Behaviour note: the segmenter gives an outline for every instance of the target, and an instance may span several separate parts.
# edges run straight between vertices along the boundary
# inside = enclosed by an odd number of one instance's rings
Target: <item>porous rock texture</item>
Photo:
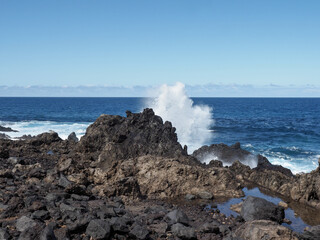
[[[264,199],[256,197],[250,196],[248,196],[243,203],[241,209],[241,215],[244,219],[245,221],[260,220],[269,220],[274,221],[280,223],[282,223],[285,216],[284,209],[284,208],[276,205]]]
[[[127,117],[103,115],[89,127],[84,137],[78,142],[71,140],[63,140],[54,132],[44,133],[34,137],[28,136],[16,141],[0,139],[0,235],[5,239],[79,239],[101,238],[122,239],[160,239],[195,238],[195,234],[198,239],[233,239],[262,239],[296,239],[296,235],[289,230],[273,222],[263,220],[249,221],[244,224],[243,220],[225,216],[217,210],[206,212],[201,204],[185,208],[189,221],[187,226],[174,225],[165,218],[166,214],[178,209],[165,201],[177,198],[181,200],[188,194],[196,198],[229,197],[243,196],[242,187],[252,183],[296,200],[319,208],[319,177],[320,172],[319,168],[308,174],[293,175],[279,167],[275,167],[263,158],[257,168],[251,169],[236,160],[230,167],[222,167],[221,162],[215,161],[208,165],[202,164],[193,156],[188,156],[186,150],[178,142],[175,130],[169,122],[163,123],[160,117],[156,116],[151,109],[146,109],[142,113],[134,114],[127,112]],[[313,228],[303,236],[314,238],[319,228]],[[232,147],[224,146],[225,151],[239,150],[240,144]],[[20,223],[28,223],[31,227],[23,230]]]
[[[233,235],[238,238],[246,240],[263,239],[270,239],[295,240],[299,240],[298,235],[289,229],[274,222],[267,220],[253,220],[255,221],[251,221],[247,222],[238,228]]]
[[[121,195],[132,197],[169,198],[191,194],[197,195],[204,191],[217,196],[239,197],[243,195],[240,185],[231,171],[223,168],[208,168],[193,157],[187,155],[186,149],[181,147],[177,140],[175,129],[168,121],[164,123],[160,117],[155,115],[152,109],[145,109],[142,113],[134,114],[127,111],[127,117],[104,115],[100,116],[95,123],[88,127],[86,134],[81,139],[72,158],[78,158],[77,162],[86,163],[86,179],[93,183],[94,187],[92,191],[98,194],[110,196]]]
[[[98,160],[100,168],[107,169],[114,161],[133,158],[146,155],[149,155],[165,157],[175,157],[186,156],[187,153],[178,142],[176,133],[170,122],[163,123],[161,117],[155,115],[152,109],[146,109],[141,113],[135,114],[127,111],[127,117],[116,116],[112,115],[101,115],[93,124],[89,126],[84,137],[82,137],[77,152],[82,153],[96,161]]]
[[[247,186],[248,184],[252,184],[263,187],[276,193],[296,201],[309,205],[313,207],[320,208],[320,169],[319,167],[315,170],[309,173],[293,175],[290,170],[279,165],[274,165],[269,162],[268,159],[260,155],[254,155],[246,150],[241,149],[240,142],[230,146],[223,144],[213,144],[209,146],[204,146],[194,152],[192,155],[200,161],[209,156],[213,156],[217,157],[207,165],[212,166],[219,167],[219,160],[228,163],[233,163],[229,168],[236,176],[243,186]],[[246,165],[242,164],[248,159],[256,159],[257,163],[256,167],[252,169]]]
[[[316,208],[319,209],[320,207],[320,203],[319,199],[320,193],[320,169],[319,167],[315,170],[309,173],[306,173],[289,176],[280,171],[265,168],[259,169],[251,169],[236,160],[230,168],[230,170],[236,174],[237,178],[241,181],[243,185],[250,183],[260,186],[285,197]]]
[[[175,131],[170,122],[163,123],[162,119],[154,114],[153,109],[146,109],[141,113],[132,113],[127,110],[127,117],[108,115],[101,115],[93,124],[89,126],[85,135],[70,153],[61,157],[58,164],[68,178],[79,184],[91,185],[93,192],[108,196],[123,195],[130,197],[169,198],[187,194],[198,195],[200,191],[208,192],[216,196],[234,197],[243,195],[241,188],[250,184],[262,187],[291,199],[319,208],[320,184],[320,172],[319,168],[310,173],[298,175],[293,175],[290,170],[278,165],[273,165],[264,157],[260,155],[256,156],[242,149],[239,143],[229,147],[224,144],[214,144],[210,146],[205,146],[194,152],[193,156],[188,156],[186,149],[179,144]],[[232,158],[233,164],[228,168],[223,167],[220,161],[214,160],[209,165],[201,164],[196,158],[214,150],[221,157],[225,159]],[[257,158],[257,167],[253,169],[243,164],[239,160],[248,158],[248,156]],[[65,165],[69,166],[66,170]]]

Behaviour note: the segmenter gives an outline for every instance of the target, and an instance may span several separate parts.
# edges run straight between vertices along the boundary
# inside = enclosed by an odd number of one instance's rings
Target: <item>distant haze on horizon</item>
[[[74,0],[66,1],[17,0],[17,1],[0,1],[0,97],[12,96],[67,97],[147,97],[150,91],[163,84],[185,83],[187,94],[193,97],[320,97],[320,1],[277,0],[263,1],[250,0],[218,1],[214,0],[194,1],[187,0],[139,1],[94,1]]]
[[[75,87],[69,86],[60,87],[40,86],[19,87],[15,86],[11,87],[5,86],[0,86],[0,97],[157,97],[157,90],[161,87],[157,85],[155,86],[136,86],[130,87],[116,86],[112,87],[104,86],[79,86]],[[187,94],[191,97],[314,97],[320,97],[320,88],[313,86],[282,86],[272,85],[264,86],[242,85],[225,85],[210,84],[206,85],[186,85],[185,88]]]

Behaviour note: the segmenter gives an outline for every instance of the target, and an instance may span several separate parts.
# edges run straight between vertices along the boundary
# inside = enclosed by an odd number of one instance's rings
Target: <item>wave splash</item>
[[[212,108],[205,105],[194,105],[193,101],[187,96],[185,89],[185,85],[179,82],[172,86],[162,85],[159,90],[158,95],[150,104],[156,115],[161,116],[164,121],[170,121],[176,129],[178,140],[182,146],[187,144],[189,153],[208,143],[212,137],[212,133],[209,128],[214,124],[214,120],[212,118]]]

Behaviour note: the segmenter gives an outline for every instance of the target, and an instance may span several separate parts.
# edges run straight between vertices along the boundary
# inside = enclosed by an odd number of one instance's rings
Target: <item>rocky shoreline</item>
[[[187,155],[187,148],[179,145],[174,127],[169,122],[165,122],[150,109],[146,109],[141,113],[127,112],[127,117],[102,115],[90,126],[79,142],[74,133],[66,140],[62,140],[55,132],[45,133],[20,140],[0,139],[0,239],[233,239],[320,239],[320,226],[314,226],[299,234],[281,225],[284,220],[283,207],[277,206],[262,199],[247,197],[241,208],[239,217],[227,217],[216,208],[208,210],[205,206],[220,197],[231,198],[244,196],[242,189],[253,184],[280,195],[290,203],[299,203],[313,208],[315,212],[320,212],[320,167],[308,174],[293,175],[289,169],[274,165],[262,156],[255,156],[241,148],[240,143],[230,146],[219,144],[202,147],[191,155]],[[223,167],[221,161],[213,160],[208,164],[203,164],[198,160],[212,152],[218,153],[221,160],[231,161],[229,167]],[[257,166],[252,169],[240,162],[250,158],[256,158]]]

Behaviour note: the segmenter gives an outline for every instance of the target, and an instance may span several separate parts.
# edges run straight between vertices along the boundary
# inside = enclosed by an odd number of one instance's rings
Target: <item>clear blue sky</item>
[[[243,86],[249,85],[260,86],[276,85],[283,86],[312,86],[320,90],[320,0],[299,1],[285,0],[251,1],[247,0],[227,1],[207,1],[169,0],[153,1],[147,0],[81,1],[45,1],[23,0],[19,1],[1,0],[0,5],[0,86],[61,86],[98,85],[131,87],[136,86],[152,86],[164,83],[170,84],[180,81],[191,86],[196,85],[219,84],[225,86],[237,84]]]

